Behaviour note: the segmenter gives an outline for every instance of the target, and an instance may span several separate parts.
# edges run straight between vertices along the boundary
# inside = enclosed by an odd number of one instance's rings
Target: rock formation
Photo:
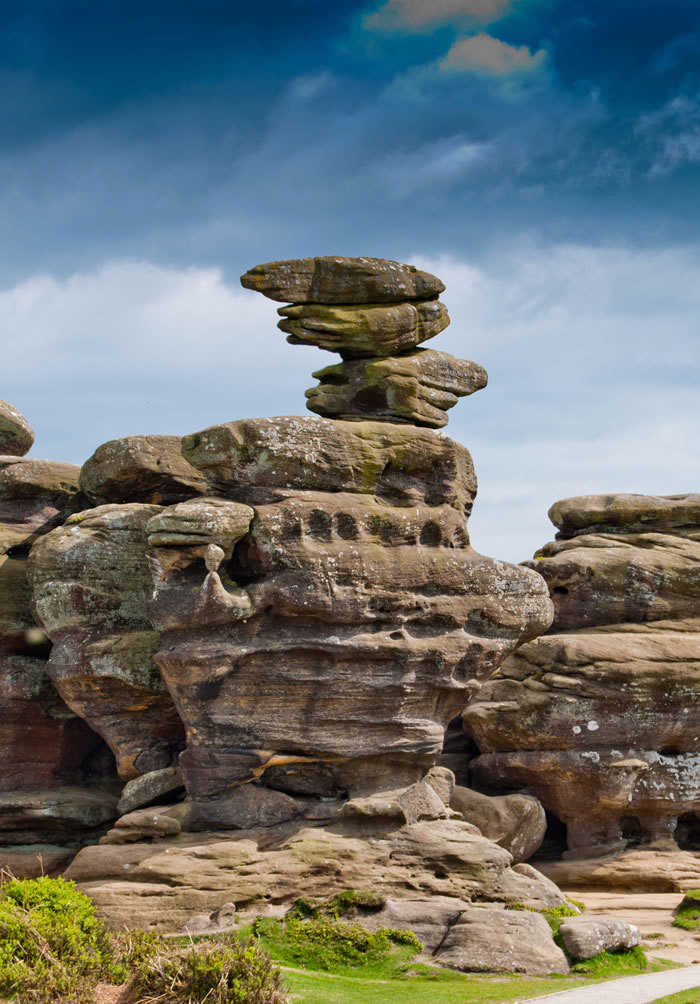
[[[300,895],[330,896],[347,887],[376,888],[393,902],[411,888],[413,906],[390,908],[427,917],[440,898],[444,965],[511,969],[544,972],[566,968],[542,918],[472,909],[471,902],[546,908],[566,902],[557,887],[525,862],[544,835],[544,809],[531,794],[488,798],[462,787],[440,762],[447,728],[517,647],[546,631],[553,615],[546,582],[537,571],[484,557],[470,547],[467,525],[477,487],[468,449],[436,432],[457,400],[486,386],[486,372],[477,364],[419,347],[449,324],[439,279],[406,265],[375,259],[315,258],[261,265],[242,276],[243,284],[285,304],[279,325],[290,341],[338,352],[343,361],[317,373],[321,384],[306,396],[317,416],[247,419],[224,423],[184,437],[134,436],[108,442],[68,478],[65,503],[44,489],[25,496],[31,477],[16,477],[9,496],[7,548],[22,547],[21,594],[0,589],[3,611],[20,626],[2,628],[9,659],[26,658],[27,626],[43,631],[36,673],[42,687],[20,698],[44,730],[39,693],[48,695],[77,733],[68,757],[53,731],[44,744],[42,786],[83,782],[90,750],[112,749],[122,786],[118,806],[105,774],[95,773],[89,791],[103,811],[93,813],[90,840],[66,872],[87,888],[109,920],[180,930],[201,910],[205,927],[233,910],[280,909]],[[4,409],[0,440],[19,450],[16,412]],[[1,686],[12,689],[18,678],[12,662],[0,662]],[[5,457],[1,479],[26,462]]]
[[[700,496],[607,495],[566,499],[550,508],[550,517],[559,530],[556,540],[542,548],[528,564],[546,580],[556,610],[549,634],[522,646],[504,662],[498,678],[485,684],[467,707],[463,718],[482,755],[470,765],[478,783],[489,788],[527,788],[566,824],[570,856],[590,857],[624,849],[630,840],[671,848],[679,817],[700,810]]]
[[[0,724],[0,845],[3,849],[1,863],[34,867],[22,848],[33,844],[49,864],[71,855],[60,850],[64,844],[75,849],[85,837],[113,818],[117,799],[106,784],[110,771],[99,737],[63,702],[47,677],[46,666],[50,643],[34,617],[27,563],[30,548],[80,506],[78,486],[78,466],[22,457],[32,444],[34,435],[28,423],[13,407],[0,402],[0,450],[9,452],[0,458],[0,702],[3,712]]]

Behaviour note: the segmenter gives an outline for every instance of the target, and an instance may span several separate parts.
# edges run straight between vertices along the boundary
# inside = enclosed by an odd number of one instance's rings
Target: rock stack
[[[242,276],[242,284],[275,300],[292,303],[279,309],[282,319],[277,326],[288,335],[288,343],[312,345],[339,354],[344,362],[314,372],[320,384],[306,392],[308,409],[325,417],[352,421],[375,420],[437,428],[447,425],[447,411],[461,398],[487,386],[487,372],[477,364],[417,346],[443,331],[450,323],[446,307],[437,299],[445,287],[439,279],[412,266],[371,258],[320,257],[259,265]]]
[[[696,829],[700,801],[700,495],[661,496],[607,495],[572,498],[555,503],[548,514],[559,530],[555,541],[544,546],[527,565],[546,580],[556,612],[550,633],[521,647],[504,662],[498,679],[486,683],[467,707],[463,721],[483,754],[470,765],[478,782],[488,787],[529,788],[567,825],[568,857],[587,858],[622,850],[630,843],[672,849],[679,820]]]
[[[79,468],[73,465],[24,457],[34,441],[30,424],[9,404],[0,401],[0,704],[3,710],[0,725],[0,845],[3,849],[1,862],[25,873],[40,870],[39,853],[47,870],[72,854],[65,846],[74,848],[115,815],[116,798],[109,791],[110,764],[100,738],[62,701],[45,672],[51,643],[35,619],[27,563],[31,547],[81,506],[78,485]]]

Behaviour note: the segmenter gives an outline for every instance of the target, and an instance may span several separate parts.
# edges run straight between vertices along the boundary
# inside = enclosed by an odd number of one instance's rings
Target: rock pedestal
[[[498,679],[485,684],[467,707],[463,721],[483,754],[471,765],[480,784],[510,788],[527,787],[566,824],[570,854],[586,857],[623,849],[630,839],[672,849],[677,817],[700,810],[700,495],[660,497],[613,495],[567,499],[554,505],[549,514],[559,531],[557,540],[544,546],[527,565],[539,572],[547,583],[556,612],[550,633],[521,647],[505,661]]]

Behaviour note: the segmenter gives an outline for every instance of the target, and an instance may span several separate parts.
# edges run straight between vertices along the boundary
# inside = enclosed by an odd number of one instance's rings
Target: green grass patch
[[[700,890],[689,890],[685,894],[683,899],[676,910],[673,925],[679,928],[691,931],[700,929]]]
[[[695,988],[683,991],[671,995],[656,999],[652,1004],[699,1004],[700,1000],[700,988]]]

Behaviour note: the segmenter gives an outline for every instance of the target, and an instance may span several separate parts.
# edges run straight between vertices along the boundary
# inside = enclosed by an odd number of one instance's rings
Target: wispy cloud
[[[649,149],[650,162],[648,172],[651,177],[667,175],[683,165],[700,164],[700,95],[693,98],[679,94],[658,109],[639,118],[636,130],[637,136],[644,141]]]
[[[514,4],[515,0],[390,0],[386,4],[366,19],[366,25],[373,28],[390,29],[399,27],[419,29],[425,26],[459,20],[467,20],[475,24],[489,24],[501,18]]]
[[[446,55],[440,62],[440,68],[445,71],[456,70],[468,70],[499,75],[505,75],[534,69],[542,64],[546,58],[545,50],[541,49],[534,53],[525,45],[517,47],[508,44],[484,32],[477,35],[461,39],[455,42]]]

